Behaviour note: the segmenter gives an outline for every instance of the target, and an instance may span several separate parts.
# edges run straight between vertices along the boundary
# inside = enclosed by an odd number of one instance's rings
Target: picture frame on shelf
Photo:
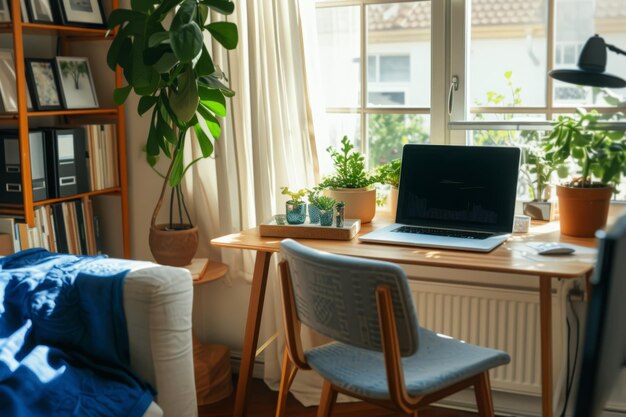
[[[56,57],[55,59],[57,72],[60,82],[63,106],[67,109],[83,109],[98,108],[98,101],[88,59],[85,57]]]
[[[5,112],[18,112],[18,102],[16,84],[15,67],[13,53],[13,49],[0,49],[0,97],[2,106],[0,111]],[[27,103],[27,109],[32,111],[32,102],[28,90],[26,95]]]
[[[28,19],[28,21],[35,23],[42,23],[51,24],[55,23],[54,13],[51,2],[50,0],[25,0]]]
[[[66,25],[93,28],[106,28],[106,23],[105,16],[101,2],[98,0],[56,0],[57,2],[62,22],[62,24]]]
[[[59,86],[58,77],[56,71],[54,59],[29,58],[25,60],[27,81],[36,110],[57,110],[63,108]]]
[[[0,0],[0,22],[4,23],[5,22],[11,22],[11,15],[9,5],[9,0]]]

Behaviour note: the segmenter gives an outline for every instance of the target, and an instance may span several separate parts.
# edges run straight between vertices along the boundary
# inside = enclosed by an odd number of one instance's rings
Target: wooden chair
[[[511,360],[507,353],[465,343],[419,327],[405,273],[397,264],[331,254],[314,250],[289,239],[281,243],[282,260],[280,264],[281,293],[283,303],[286,345],[276,416],[283,416],[289,388],[298,369],[313,369],[325,379],[317,417],[330,416],[338,393],[342,393],[416,417],[418,408],[470,386],[474,386],[480,416],[494,416],[488,370],[507,363]],[[300,335],[301,323],[334,340],[328,344],[303,351]]]

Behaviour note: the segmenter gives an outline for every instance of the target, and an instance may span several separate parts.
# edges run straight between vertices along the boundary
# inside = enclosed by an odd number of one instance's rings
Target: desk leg
[[[241,363],[235,400],[234,413],[234,417],[245,417],[247,409],[247,399],[249,384],[252,375],[261,322],[269,265],[272,252],[266,252],[258,251],[256,257],[255,265],[249,302]]]
[[[539,276],[540,290],[540,318],[541,332],[540,336],[541,348],[542,388],[542,417],[553,417],[553,393],[552,340],[552,314],[551,309],[552,305],[551,280],[551,276]]]

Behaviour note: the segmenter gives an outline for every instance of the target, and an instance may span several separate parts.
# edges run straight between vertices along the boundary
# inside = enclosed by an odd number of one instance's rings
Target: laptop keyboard
[[[391,231],[393,232],[418,234],[433,235],[451,237],[473,239],[485,239],[493,235],[489,233],[478,232],[460,231],[420,227],[410,226],[402,226],[398,228]]]

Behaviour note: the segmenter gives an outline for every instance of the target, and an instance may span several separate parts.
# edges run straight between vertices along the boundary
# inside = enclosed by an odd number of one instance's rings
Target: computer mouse
[[[532,242],[528,244],[535,249],[539,255],[568,255],[574,253],[575,249],[572,247],[561,243],[551,242]]]

